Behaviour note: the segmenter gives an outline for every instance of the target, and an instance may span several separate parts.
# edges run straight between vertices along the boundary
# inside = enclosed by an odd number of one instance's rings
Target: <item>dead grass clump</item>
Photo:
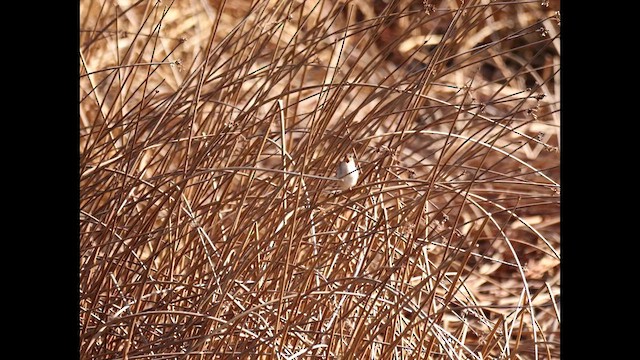
[[[80,5],[80,229],[80,352],[83,359],[247,358],[400,359],[559,358],[559,24],[558,3],[519,1],[275,1],[218,2],[86,1]],[[356,156],[361,175],[356,187],[341,192],[334,178],[336,165],[348,153]]]

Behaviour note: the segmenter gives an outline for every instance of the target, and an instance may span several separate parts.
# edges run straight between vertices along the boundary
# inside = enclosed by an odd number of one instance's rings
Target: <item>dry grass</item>
[[[558,3],[543,4],[539,1],[343,1],[335,0],[173,1],[80,1],[80,228],[80,352],[83,359],[251,358],[256,359],[516,359],[559,358],[560,239],[559,234],[559,26]],[[340,192],[333,178],[338,160],[354,153],[362,174],[356,187]]]

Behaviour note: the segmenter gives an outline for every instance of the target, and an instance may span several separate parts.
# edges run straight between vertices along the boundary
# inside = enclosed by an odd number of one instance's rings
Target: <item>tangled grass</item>
[[[83,359],[251,358],[256,359],[559,359],[560,294],[559,181],[559,3],[534,1],[348,1],[330,0],[176,1],[80,1],[80,354]],[[347,154],[354,154],[361,174],[357,186],[341,192],[335,180],[336,164]]]

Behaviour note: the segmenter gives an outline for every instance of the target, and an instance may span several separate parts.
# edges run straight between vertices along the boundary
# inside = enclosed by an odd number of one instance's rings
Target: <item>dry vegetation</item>
[[[80,1],[80,230],[80,354],[83,359],[186,359],[219,358],[286,359],[559,359],[560,295],[559,178],[559,3],[539,1],[280,0],[226,1]],[[340,192],[334,179],[337,161],[349,153],[354,154],[362,173],[354,188]]]

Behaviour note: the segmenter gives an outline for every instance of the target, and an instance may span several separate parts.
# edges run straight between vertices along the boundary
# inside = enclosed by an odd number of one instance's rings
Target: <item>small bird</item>
[[[344,156],[344,160],[339,163],[337,169],[336,176],[339,180],[339,183],[342,190],[346,190],[351,188],[356,185],[359,175],[359,171],[356,165],[353,155],[349,154]]]

